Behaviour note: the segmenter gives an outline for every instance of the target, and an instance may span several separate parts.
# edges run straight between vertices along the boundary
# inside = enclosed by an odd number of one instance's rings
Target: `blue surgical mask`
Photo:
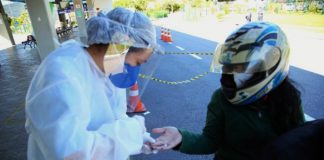
[[[140,66],[132,66],[128,64],[125,63],[124,65],[125,67],[124,72],[112,75],[112,73],[109,77],[111,81],[116,87],[121,88],[128,88],[132,86],[136,83],[140,68]]]

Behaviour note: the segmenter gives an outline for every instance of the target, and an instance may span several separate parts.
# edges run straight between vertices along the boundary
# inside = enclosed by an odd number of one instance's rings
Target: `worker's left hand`
[[[158,152],[159,151],[154,149],[148,144],[143,144],[141,151],[142,153],[147,154],[157,154]]]
[[[151,146],[151,144],[156,142],[155,139],[150,136],[150,133],[146,132],[145,131],[143,141],[144,143],[142,147],[141,152],[145,154],[153,154],[151,153],[155,154],[159,152],[158,151],[153,149]]]

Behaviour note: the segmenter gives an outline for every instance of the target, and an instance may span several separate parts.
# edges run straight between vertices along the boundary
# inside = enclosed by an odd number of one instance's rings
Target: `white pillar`
[[[10,24],[8,22],[8,17],[4,10],[4,8],[3,8],[1,0],[0,1],[0,35],[1,35],[5,38],[10,41],[12,45],[15,45],[15,42],[13,37],[12,32],[10,28]]]
[[[55,31],[53,22],[51,18],[50,19],[51,15],[49,11],[49,4],[48,0],[26,0],[26,3],[32,24],[33,29],[37,43],[37,47],[41,58],[43,60],[50,52],[54,50],[58,47],[56,31]]]
[[[89,14],[89,18],[90,18],[96,15],[96,9],[94,7],[94,1],[92,0],[87,0],[86,3],[87,1],[87,6]]]
[[[85,18],[84,13],[82,0],[73,0],[74,9],[75,13],[78,26],[78,31],[80,40],[82,43],[87,44],[87,36],[85,22]]]

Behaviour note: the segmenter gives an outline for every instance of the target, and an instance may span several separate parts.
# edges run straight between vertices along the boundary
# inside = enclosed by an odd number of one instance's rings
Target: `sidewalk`
[[[13,34],[13,35],[16,45],[21,45],[23,41],[26,41],[27,40],[27,36],[31,34],[24,33],[26,34]],[[72,34],[64,36],[65,37],[59,38],[58,37],[58,41],[61,43],[69,39],[78,39],[78,32],[77,28],[74,28],[74,30]],[[3,50],[11,47],[12,46],[9,40],[6,39],[0,35],[0,50]],[[29,48],[29,46],[26,46],[26,48]]]
[[[16,44],[21,44],[22,42],[27,40],[27,35],[29,34],[14,34],[13,36]],[[0,50],[1,50],[11,47],[11,42],[3,37],[1,35],[0,38]]]
[[[24,127],[25,116],[24,107],[24,101],[27,90],[32,77],[40,63],[40,59],[36,49],[31,49],[27,46],[25,50],[21,44],[16,46],[4,49],[0,49],[0,114],[0,151],[1,159],[5,160],[26,159],[27,137]],[[157,21],[153,23],[175,30],[221,43],[227,35],[235,28],[242,23],[240,15],[235,15],[229,16],[223,21],[216,21],[210,16],[204,17],[198,21],[186,21],[179,15],[174,15],[168,18]],[[291,42],[293,54],[292,61],[293,65],[302,67],[305,69],[324,75],[323,67],[319,69],[321,59],[318,53],[324,49],[323,36],[306,32],[302,32],[296,28],[284,27]],[[171,119],[165,116],[176,118],[179,124],[186,122],[183,120],[179,120],[177,113],[185,114],[183,118],[192,118],[192,112],[186,112],[188,108],[184,111],[179,108],[173,108],[171,113],[166,109],[169,105],[168,103],[178,102],[178,98],[171,97],[173,96],[189,95],[188,90],[181,90],[177,92],[167,93],[172,87],[159,84],[164,87],[160,87],[161,93],[168,94],[159,98],[161,107],[157,107],[159,105],[156,101],[152,101],[155,106],[157,111],[148,116],[157,116],[152,118],[159,119],[163,122],[147,122],[156,125],[156,123],[163,124],[172,123]],[[204,92],[210,88],[205,82],[195,87],[203,88],[199,91]],[[191,102],[189,107],[198,106],[191,111],[197,112],[202,112],[200,105],[196,105]],[[312,101],[322,100],[313,96],[309,96]],[[157,94],[157,90],[150,91],[147,95]],[[318,83],[309,77],[309,83]],[[316,94],[322,90],[318,87],[319,91],[314,93],[319,97],[323,94]],[[166,155],[156,155],[152,159],[165,156]],[[196,128],[198,128],[191,123],[186,125]],[[202,101],[207,103],[209,96]],[[76,32],[72,38],[76,38]],[[205,115],[201,113],[197,113],[197,115]],[[191,159],[198,159],[196,156]],[[191,95],[193,99],[198,99]],[[150,104],[148,100],[145,104]],[[163,111],[168,113],[161,114]],[[195,122],[198,120],[196,115]],[[306,103],[311,103],[310,100]],[[174,86],[181,88],[181,86]],[[2,48],[2,40],[1,45]]]
[[[0,50],[0,65],[1,63],[0,72],[0,124],[0,151],[1,159],[9,160],[18,159],[25,159],[26,155],[27,137],[24,127],[25,115],[24,109],[25,97],[28,87],[33,75],[37,68],[40,62],[40,58],[39,57],[36,49],[30,49],[28,48],[24,50],[22,45],[11,47],[4,50]]]
[[[26,159],[27,137],[24,126],[25,120],[25,113],[24,109],[25,105],[25,98],[28,87],[31,80],[41,61],[37,49],[26,46],[26,50],[24,47],[19,41],[19,36],[20,36],[22,41],[24,36],[18,34],[17,45],[12,47],[3,37],[0,37],[1,46],[0,51],[0,99],[0,156],[2,160],[17,160]],[[60,40],[61,42],[72,38],[77,38],[77,32],[76,32],[70,36]]]

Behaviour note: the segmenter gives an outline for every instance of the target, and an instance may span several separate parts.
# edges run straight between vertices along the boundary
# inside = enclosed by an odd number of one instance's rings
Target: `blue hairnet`
[[[108,20],[103,14],[99,13],[98,16],[93,17],[89,19],[86,23],[87,32],[88,38],[88,43],[89,45],[94,44],[108,44],[109,42],[108,38],[109,36],[108,30],[109,26],[109,22]]]
[[[110,43],[119,44],[123,44],[139,48],[152,48],[156,49],[157,47],[155,27],[152,24],[148,17],[139,12],[134,12],[127,9],[118,7],[109,12],[105,16],[103,13],[99,13],[98,16],[92,18],[88,20],[86,24],[88,37],[88,45],[95,44],[106,44]]]

